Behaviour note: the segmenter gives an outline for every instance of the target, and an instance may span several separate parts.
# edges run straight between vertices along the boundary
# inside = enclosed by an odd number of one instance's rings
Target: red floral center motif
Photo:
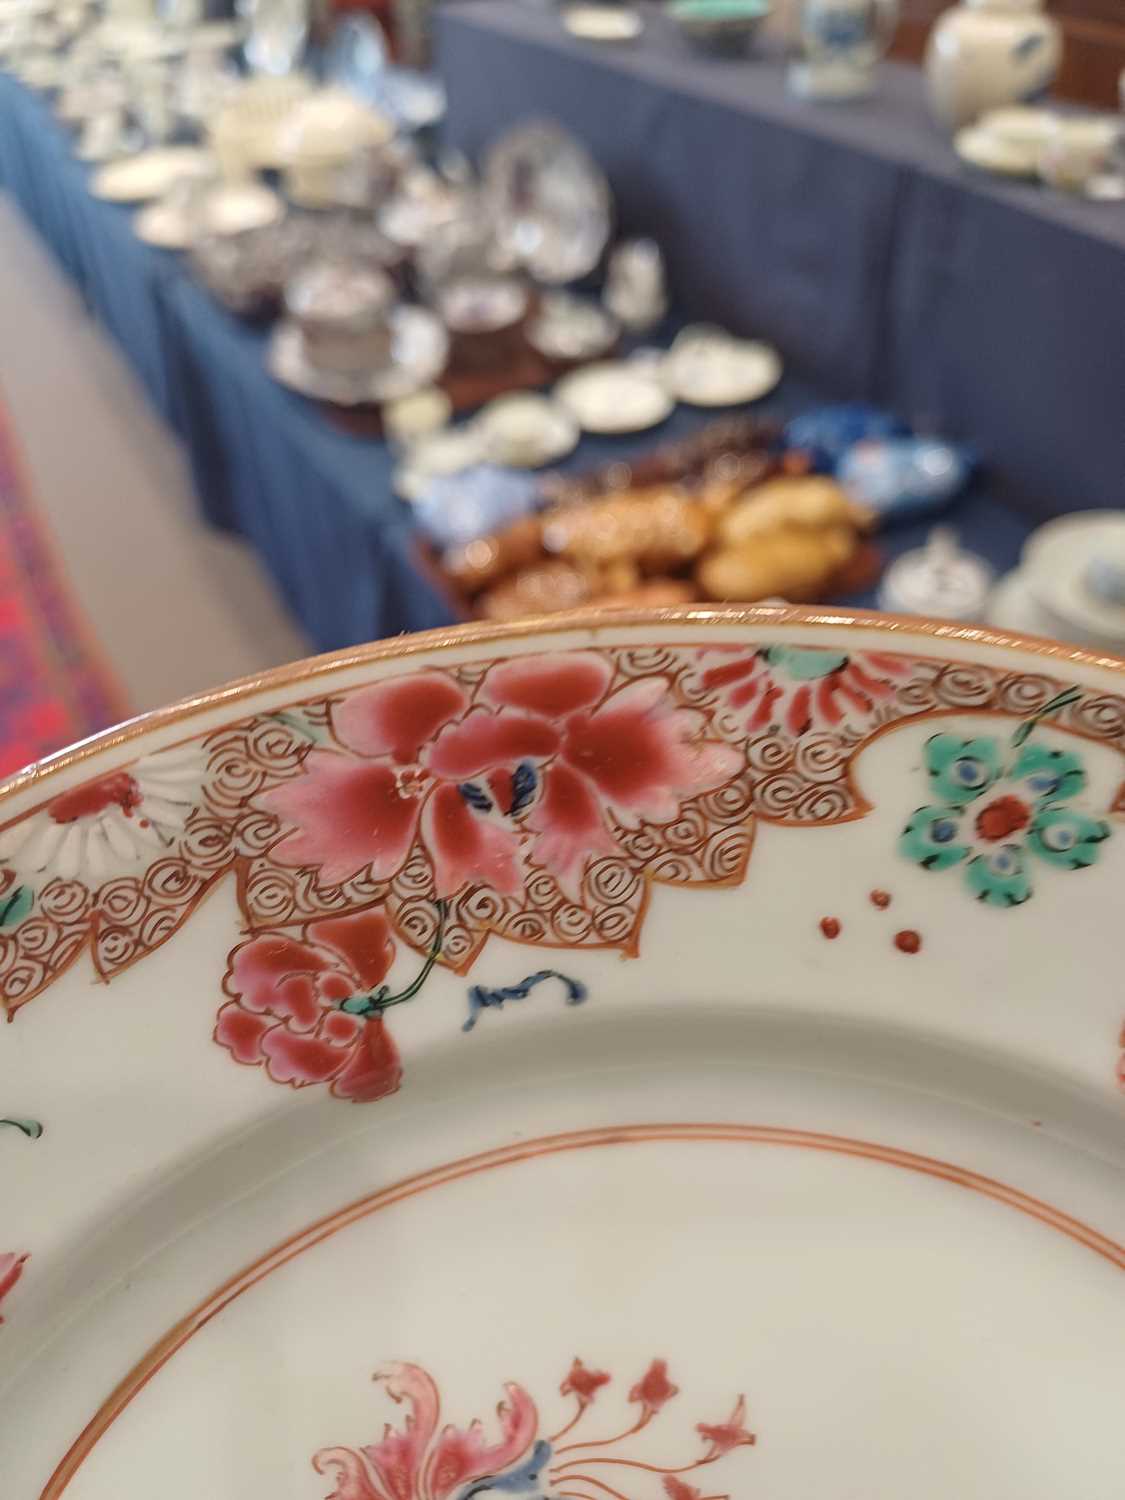
[[[998,842],[1027,826],[1030,821],[1030,810],[1024,802],[1011,794],[997,799],[981,810],[975,822],[975,828],[979,837],[989,842]]]
[[[396,772],[395,779],[395,789],[399,796],[405,799],[416,798],[422,796],[428,788],[432,779],[422,767],[410,766]]]
[[[599,1495],[635,1500],[653,1495],[653,1480],[658,1477],[668,1500],[729,1500],[729,1495],[707,1494],[680,1476],[698,1473],[757,1440],[747,1428],[745,1399],[739,1395],[727,1420],[695,1424],[702,1451],[673,1462],[631,1457],[627,1442],[658,1419],[664,1406],[680,1393],[668,1378],[665,1360],[654,1360],[629,1392],[629,1402],[640,1407],[639,1414],[624,1427],[577,1440],[573,1434],[612,1377],[608,1372],[589,1368],[577,1357],[559,1388],[561,1395],[575,1397],[576,1407],[571,1418],[549,1436],[540,1434],[538,1408],[525,1388],[510,1382],[496,1411],[498,1431],[493,1441],[479,1419],[463,1429],[442,1421],[440,1394],[432,1377],[418,1365],[396,1363],[376,1372],[375,1377],[396,1404],[405,1404],[408,1413],[401,1427],[385,1424],[381,1439],[357,1448],[339,1446],[321,1449],[312,1459],[317,1473],[335,1475],[335,1487],[327,1500],[454,1500],[492,1493],[562,1496],[567,1500],[596,1500]]]
[[[131,816],[142,800],[142,793],[135,779],[126,772],[121,771],[75,788],[51,800],[47,810],[53,821],[59,824],[72,823],[82,818],[94,816],[116,804],[126,816]]]

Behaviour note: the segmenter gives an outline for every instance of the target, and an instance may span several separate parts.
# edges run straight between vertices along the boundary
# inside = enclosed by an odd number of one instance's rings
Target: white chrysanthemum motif
[[[144,757],[127,768],[78,785],[0,833],[0,867],[10,868],[19,884],[39,890],[53,879],[80,880],[93,890],[109,879],[138,873],[176,842],[199,799],[206,766],[206,754],[196,744]]]

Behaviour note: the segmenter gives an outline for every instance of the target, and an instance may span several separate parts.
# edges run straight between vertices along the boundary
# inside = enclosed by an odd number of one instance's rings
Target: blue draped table
[[[455,606],[426,562],[408,509],[391,491],[392,458],[385,444],[339,431],[317,406],[277,386],[263,369],[265,335],[229,315],[195,282],[178,256],[143,245],[131,231],[132,210],[94,200],[87,190],[89,171],[73,159],[69,135],[56,123],[46,102],[0,73],[0,188],[10,194],[124,351],[153,403],[185,442],[201,508],[212,523],[238,531],[252,543],[317,649],[329,650],[404,631],[443,625],[455,618]],[[958,504],[951,516],[966,542],[1003,570],[1015,564],[1028,522],[977,485]],[[632,456],[657,442],[683,437],[709,419],[706,414],[680,407],[659,431],[628,439],[586,439],[564,467],[577,470]],[[825,385],[790,375],[761,410],[787,416],[825,398]],[[889,556],[919,543],[924,525],[898,526],[883,539]],[[65,413],[60,413],[60,440],[65,440]],[[6,356],[0,337],[0,381]],[[849,602],[871,603],[870,595]]]
[[[447,139],[473,155],[516,119],[553,117],[584,141],[610,176],[625,232],[654,234],[665,245],[674,290],[696,314],[772,340],[796,369],[827,392],[885,403],[917,426],[974,444],[988,466],[998,493],[1041,518],[1064,510],[1123,505],[1125,494],[1125,206],[1066,198],[1030,184],[989,179],[964,168],[927,113],[919,70],[889,63],[881,67],[878,97],[843,105],[817,104],[792,96],[779,59],[720,60],[696,55],[657,7],[645,5],[646,31],[635,44],[609,45],[578,41],[565,32],[554,10],[506,0],[458,0],[437,11],[435,49],[450,97]]]

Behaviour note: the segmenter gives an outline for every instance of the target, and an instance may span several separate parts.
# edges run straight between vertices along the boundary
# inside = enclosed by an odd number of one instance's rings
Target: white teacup
[[[1083,192],[1094,178],[1108,169],[1111,164],[1121,125],[1112,118],[1073,118],[1060,117],[1055,120],[1041,147],[1038,165],[1041,179],[1052,187],[1068,191]]]

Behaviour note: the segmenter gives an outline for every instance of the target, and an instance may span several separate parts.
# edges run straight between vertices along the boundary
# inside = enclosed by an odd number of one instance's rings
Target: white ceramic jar
[[[1042,0],[963,0],[936,22],[926,50],[925,65],[931,105],[939,121],[952,131],[974,121],[984,110],[1037,98],[1051,85],[1063,54],[1061,32],[1056,22],[1043,12]]]

